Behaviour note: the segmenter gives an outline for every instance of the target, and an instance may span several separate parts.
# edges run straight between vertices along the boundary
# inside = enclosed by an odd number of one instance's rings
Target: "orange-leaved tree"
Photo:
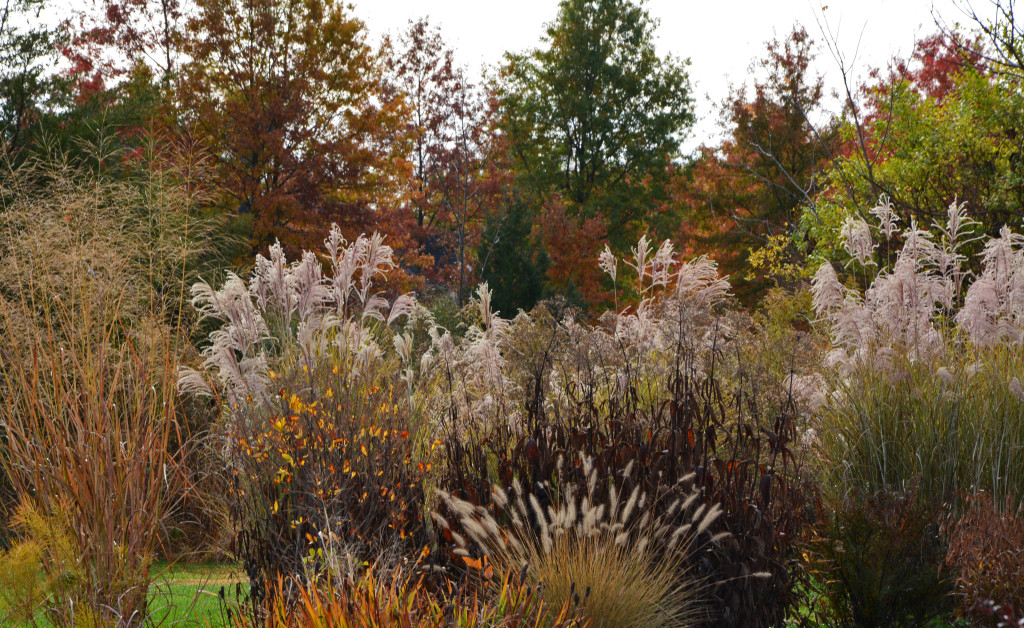
[[[813,123],[820,112],[824,90],[822,77],[813,75],[810,65],[814,58],[813,42],[803,28],[797,26],[786,39],[768,42],[766,56],[753,67],[763,71],[766,78],[754,82],[752,95],[742,88],[734,89],[722,107],[722,122],[729,136],[717,147],[703,149],[687,173],[690,187],[682,200],[684,207],[683,225],[697,241],[721,263],[723,270],[733,276],[737,294],[749,301],[768,286],[764,272],[750,271],[750,252],[771,249],[777,253],[773,266],[799,264],[803,253],[792,249],[790,236],[804,206],[816,195],[838,141],[834,119],[816,128]]]
[[[179,97],[183,125],[209,145],[219,167],[220,183],[230,210],[251,221],[251,241],[255,249],[278,239],[289,249],[314,249],[331,222],[341,225],[348,238],[376,228],[390,232],[389,244],[414,256],[401,234],[406,233],[406,217],[395,214],[407,194],[409,170],[405,157],[408,138],[403,122],[406,113],[403,99],[383,81],[382,56],[367,43],[365,26],[337,0],[198,0],[185,48],[189,57],[180,74]]]
[[[410,159],[413,166],[414,193],[412,203],[419,239],[434,262],[430,279],[455,286],[458,304],[462,304],[469,292],[482,223],[493,207],[504,174],[493,169],[499,140],[495,131],[494,110],[487,93],[468,79],[466,70],[455,64],[453,51],[446,45],[439,30],[422,19],[411,23],[398,40],[391,65],[394,83],[407,102],[412,139]]]

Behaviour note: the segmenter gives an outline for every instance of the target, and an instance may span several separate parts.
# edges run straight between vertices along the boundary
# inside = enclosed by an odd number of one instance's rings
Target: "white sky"
[[[647,7],[651,15],[661,21],[657,33],[658,51],[691,59],[690,74],[696,99],[698,122],[685,146],[689,150],[702,143],[713,143],[718,131],[716,106],[727,96],[729,85],[744,83],[750,63],[764,55],[766,40],[785,37],[799,21],[819,44],[823,40],[815,17],[824,17],[833,31],[838,32],[839,47],[849,59],[859,50],[855,70],[864,75],[870,67],[880,66],[895,55],[908,56],[917,37],[935,32],[932,8],[947,22],[967,21],[952,0],[737,0],[723,1],[649,0]],[[353,0],[356,15],[366,23],[371,34],[377,37],[385,33],[397,34],[413,19],[428,16],[433,24],[441,27],[443,37],[456,52],[458,61],[478,75],[483,66],[499,64],[505,51],[521,51],[538,46],[545,24],[556,17],[558,0]],[[817,67],[831,90],[840,86],[834,64],[823,47]],[[975,5],[982,9],[986,0],[975,0]]]

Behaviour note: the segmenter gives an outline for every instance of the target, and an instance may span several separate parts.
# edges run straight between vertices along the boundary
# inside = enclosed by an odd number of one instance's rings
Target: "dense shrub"
[[[232,275],[218,291],[203,282],[193,287],[193,302],[204,315],[221,322],[202,351],[204,372],[184,368],[180,381],[184,390],[213,397],[222,405],[215,432],[229,476],[228,507],[235,534],[231,549],[249,574],[252,600],[260,605],[280,574],[288,584],[302,578],[314,583],[329,573],[336,578],[352,577],[368,563],[383,572],[414,563],[426,548],[425,505],[434,443],[415,417],[397,358],[381,349],[378,339],[390,339],[387,325],[408,312],[413,300],[401,296],[384,316],[389,304],[372,289],[392,265],[391,250],[376,236],[346,243],[335,226],[326,241],[333,275],[325,277],[319,261],[310,253],[290,264],[280,246],[271,247],[269,259],[259,256],[250,283]]]
[[[322,373],[311,375],[327,386],[325,396],[312,400],[282,382],[280,412],[253,426],[236,420],[225,431],[232,481],[229,490],[230,513],[237,529],[232,551],[241,560],[250,579],[252,596],[259,600],[279,573],[289,578],[304,576],[313,581],[328,571],[336,577],[357,575],[368,562],[383,573],[412,565],[428,547],[423,512],[431,463],[430,449],[421,452],[410,434],[407,410],[395,403],[390,392],[376,386],[369,389]]]
[[[904,491],[853,492],[831,507],[817,527],[818,536],[811,544],[813,572],[822,583],[831,608],[833,624],[856,626],[920,626],[935,618],[948,616],[952,610],[950,601],[951,583],[944,567],[945,548],[939,535],[938,504],[921,500],[915,489]]]
[[[1018,507],[1012,496],[1008,496],[999,510],[989,493],[979,492],[968,499],[964,512],[953,519],[947,530],[949,544],[946,562],[954,570],[956,587],[962,613],[976,623],[989,623],[994,625],[1000,621],[1014,621],[1014,616],[1024,612],[1024,510]]]

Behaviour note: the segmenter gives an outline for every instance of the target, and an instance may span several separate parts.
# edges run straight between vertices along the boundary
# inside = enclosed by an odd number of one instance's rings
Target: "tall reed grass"
[[[87,148],[85,160],[75,161],[58,154],[0,171],[0,244],[6,249],[0,265],[0,382],[3,467],[24,513],[36,513],[23,521],[51,521],[50,528],[66,530],[73,545],[72,567],[46,557],[55,555],[51,534],[42,534],[40,526],[22,526],[20,542],[42,544],[38,553],[47,582],[61,584],[47,587],[36,604],[38,616],[55,625],[138,625],[146,622],[150,564],[156,554],[166,518],[185,494],[182,461],[192,442],[180,428],[176,382],[183,342],[188,333],[183,291],[205,248],[208,226],[195,216],[203,192],[174,161],[182,156],[149,154],[138,162],[104,144]],[[70,580],[60,575],[66,571],[79,574]]]
[[[901,234],[897,226],[899,218],[885,198],[869,213],[877,218],[877,226],[852,217],[842,232],[852,268],[844,286],[831,263],[821,265],[813,281],[814,307],[832,345],[819,434],[827,477],[838,491],[897,488],[916,480],[924,497],[941,502],[956,502],[976,490],[988,490],[998,501],[1024,499],[1024,332],[1024,238],[1005,226],[997,237],[983,237],[960,204],[951,204],[945,221],[928,231],[913,222]],[[897,251],[894,259],[877,257],[871,235],[874,230],[888,241],[887,251]],[[975,248],[982,250],[973,264],[965,252]],[[866,289],[852,288],[859,280]]]
[[[1015,387],[1013,374],[1024,374],[1024,354],[1016,347],[997,346],[958,353],[951,347],[943,361],[915,361],[905,355],[894,354],[891,367],[860,366],[843,377],[834,376],[829,380],[833,390],[831,401],[821,408],[817,433],[824,456],[827,484],[835,488],[901,488],[915,478],[923,495],[935,500],[955,503],[978,490],[985,490],[1001,501],[1024,498],[1024,398]]]
[[[59,624],[73,624],[87,614],[102,622],[113,620],[132,625],[145,621],[149,565],[157,548],[159,526],[178,490],[180,451],[169,450],[171,440],[183,441],[176,432],[176,360],[166,335],[137,323],[129,328],[120,315],[119,304],[127,286],[92,277],[85,268],[69,269],[79,288],[70,299],[62,299],[40,333],[29,338],[12,330],[30,304],[0,302],[0,320],[10,340],[0,351],[0,382],[6,398],[0,413],[8,448],[5,464],[19,498],[44,514],[64,513],[78,549],[78,568],[84,575],[82,587],[69,597],[45,600],[42,604]],[[58,329],[73,329],[75,334],[59,334]]]

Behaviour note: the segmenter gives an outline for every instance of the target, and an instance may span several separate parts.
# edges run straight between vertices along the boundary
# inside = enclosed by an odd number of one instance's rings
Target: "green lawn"
[[[172,565],[160,563],[153,566],[153,571],[158,574],[150,588],[150,610],[154,622],[158,625],[176,626],[182,625],[219,626],[228,625],[221,601],[221,590],[227,602],[232,603],[248,589],[246,579],[239,566],[230,564],[212,563],[191,564],[179,563]]]
[[[224,596],[229,605],[247,592],[248,586],[246,578],[238,565],[218,563],[179,563],[171,565],[167,563],[155,563],[150,570],[155,576],[149,590],[150,598],[149,610],[153,624],[159,626],[207,626],[216,627],[228,625],[220,593],[223,587]],[[0,600],[0,626],[14,625],[4,621],[4,607]],[[43,618],[39,618],[36,625],[42,628],[51,624]]]

